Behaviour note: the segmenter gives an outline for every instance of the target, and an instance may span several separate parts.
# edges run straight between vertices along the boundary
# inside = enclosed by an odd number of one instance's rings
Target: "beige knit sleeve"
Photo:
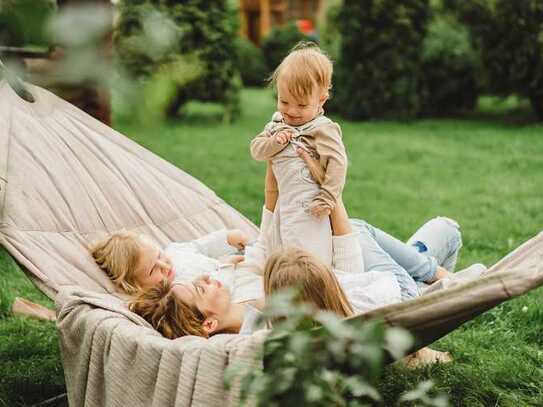
[[[275,137],[269,136],[267,132],[263,131],[252,140],[250,144],[250,150],[252,158],[258,161],[266,161],[271,159],[275,155],[284,149],[286,146],[276,141]]]
[[[334,208],[336,201],[341,194],[345,184],[347,168],[347,155],[342,140],[341,129],[335,122],[327,125],[319,127],[315,132],[314,137],[316,150],[320,157],[319,160],[325,171],[324,179],[321,185],[321,191],[313,200],[311,206],[322,206],[330,209]]]

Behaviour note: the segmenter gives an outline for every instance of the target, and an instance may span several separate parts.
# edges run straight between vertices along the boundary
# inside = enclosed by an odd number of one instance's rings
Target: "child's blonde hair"
[[[142,241],[139,235],[131,232],[117,232],[105,239],[97,242],[89,249],[91,254],[98,265],[105,272],[115,285],[124,291],[129,294],[134,294],[141,289],[135,278],[135,270],[139,263],[142,246]]]
[[[267,297],[278,290],[293,286],[299,290],[297,299],[302,302],[313,304],[319,309],[332,311],[342,317],[347,317],[353,315],[353,310],[335,276],[328,267],[307,251],[296,248],[288,248],[272,254],[267,261],[264,272],[264,292]]]
[[[332,82],[333,64],[329,57],[314,43],[308,42],[299,42],[289,53],[275,70],[270,78],[271,85],[276,86],[279,81],[285,84],[290,94],[296,98],[302,100],[306,100],[315,90],[323,92],[327,98]]]
[[[167,338],[172,339],[187,335],[195,335],[205,337],[209,336],[208,332],[203,329],[203,324],[205,317],[198,309],[185,303],[172,292],[172,283],[165,279],[161,283],[140,293],[134,300],[129,303],[129,309],[142,317],[154,327],[160,333]]]

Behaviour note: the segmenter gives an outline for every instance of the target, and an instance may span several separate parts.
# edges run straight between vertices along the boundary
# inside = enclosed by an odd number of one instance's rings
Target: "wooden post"
[[[249,39],[248,16],[248,12],[247,7],[246,0],[240,0],[239,12],[240,26],[240,35],[245,38]]]
[[[271,29],[271,15],[270,0],[260,0],[260,39],[265,38],[269,33]]]

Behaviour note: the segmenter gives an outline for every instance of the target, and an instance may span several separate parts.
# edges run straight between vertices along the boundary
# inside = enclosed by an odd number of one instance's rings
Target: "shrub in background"
[[[237,65],[240,71],[242,83],[246,86],[264,86],[268,75],[268,71],[266,67],[262,50],[256,46],[250,41],[244,38],[240,37],[236,39]]]
[[[328,54],[334,63],[337,61],[339,56],[341,43],[341,35],[338,23],[339,14],[341,10],[341,4],[335,4],[328,7],[326,11],[326,15],[323,22],[319,27],[320,45],[323,50]]]
[[[266,63],[266,67],[269,73],[273,72],[282,60],[288,53],[295,44],[301,41],[308,41],[313,40],[301,32],[300,32],[294,21],[281,27],[277,27],[273,29],[268,36],[263,39],[261,46],[264,57]]]
[[[152,0],[123,0],[120,4],[120,13],[115,36],[116,49],[120,60],[126,71],[138,78],[146,78],[155,73],[163,66],[187,57],[192,60],[196,55],[200,62],[201,72],[190,81],[181,81],[168,106],[169,115],[173,117],[187,100],[212,101],[222,103],[225,107],[225,117],[233,117],[239,110],[239,93],[241,84],[235,62],[235,49],[234,40],[237,34],[237,15],[224,0],[193,0],[184,2]],[[149,47],[149,41],[154,45]]]
[[[375,385],[382,375],[386,356],[385,349],[395,358],[400,358],[413,343],[410,334],[399,328],[387,328],[378,323],[365,323],[359,318],[346,322],[329,312],[316,311],[308,305],[295,302],[295,291],[287,290],[273,295],[268,301],[264,313],[266,317],[276,322],[264,346],[264,370],[247,371],[242,383],[243,395],[251,397],[255,405],[269,407],[278,406],[383,406],[383,399]],[[448,406],[447,396],[429,397],[428,392],[432,385],[425,382],[414,391],[396,395],[396,403],[413,402],[419,405]],[[240,367],[233,366],[228,370],[227,383],[240,374]],[[318,325],[320,329],[311,329]]]
[[[400,2],[393,0],[345,0],[342,8],[337,17],[337,22],[341,35],[339,58],[336,64],[335,90],[331,103],[345,117],[355,119],[382,118],[382,117],[409,118],[415,117],[419,110],[418,81],[418,73],[422,58],[422,46],[430,15],[429,0],[408,0]]]
[[[444,115],[461,111],[472,110],[476,105],[478,94],[477,76],[478,72],[478,56],[472,46],[467,28],[458,22],[452,14],[443,14],[438,11],[428,26],[428,32],[424,40],[421,66],[419,72],[419,99],[421,115]]]
[[[53,15],[56,10],[55,3],[47,0],[0,0],[0,45],[21,47],[31,45],[46,46],[50,45],[45,30],[47,20]]]
[[[481,54],[481,61],[489,91],[498,95],[506,96],[514,93],[529,98],[533,108],[539,118],[543,120],[543,1],[539,0],[474,0],[470,1],[446,0],[447,6],[456,11],[462,20],[469,27],[475,43]]]

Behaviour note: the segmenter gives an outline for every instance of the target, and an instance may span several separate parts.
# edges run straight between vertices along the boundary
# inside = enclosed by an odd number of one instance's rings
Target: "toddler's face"
[[[141,236],[141,250],[138,265],[134,273],[134,278],[138,285],[143,289],[149,288],[155,286],[164,279],[168,279],[171,283],[175,276],[175,271],[171,260],[168,255],[163,252],[159,247],[149,240]]]
[[[277,109],[282,115],[285,122],[286,123],[292,126],[297,126],[305,124],[315,118],[320,112],[327,98],[324,94],[318,91],[314,91],[312,95],[308,96],[305,100],[301,100],[292,95],[288,90],[288,87],[280,81],[278,81],[277,86],[278,93],[277,102]]]

